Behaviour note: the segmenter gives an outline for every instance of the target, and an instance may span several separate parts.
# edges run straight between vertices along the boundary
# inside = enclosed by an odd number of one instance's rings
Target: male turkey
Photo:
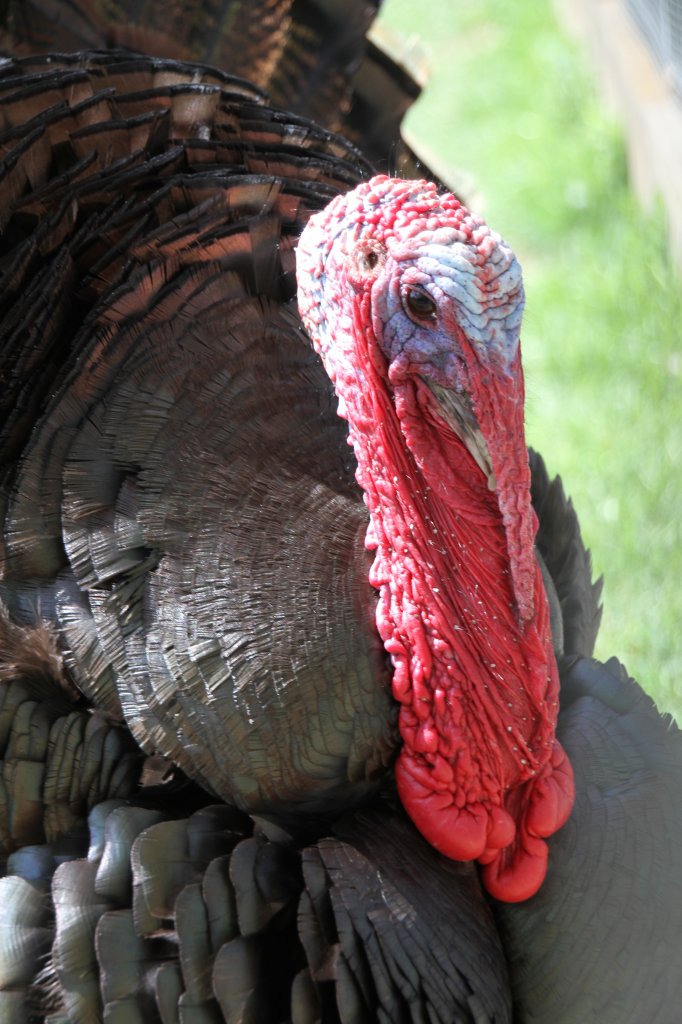
[[[1,70],[3,251],[2,338],[4,598],[16,620],[51,620],[59,633],[58,652],[45,639],[32,667],[20,653],[30,639],[8,624],[3,712],[5,833],[9,875],[4,879],[2,1008],[8,1019],[99,1020],[221,1020],[509,1020],[512,990],[522,1020],[663,1020],[679,994],[679,971],[667,955],[618,1001],[613,996],[655,945],[674,947],[680,904],[680,742],[627,680],[582,659],[566,668],[579,693],[558,732],[577,774],[576,812],[553,840],[547,882],[534,899],[504,911],[506,955],[515,969],[510,988],[498,938],[471,866],[449,862],[423,841],[394,801],[390,768],[398,745],[388,666],[374,626],[376,604],[364,542],[368,520],[328,381],[302,330],[295,306],[294,249],[309,214],[371,173],[352,147],[302,119],[270,110],[244,82],[178,62],[99,55],[8,62]],[[598,610],[573,514],[537,465],[533,481],[546,559],[564,611],[568,655],[590,653]],[[207,794],[180,779],[135,792],[136,752],[120,716],[144,750],[180,766]],[[655,845],[660,874],[642,877],[637,930],[621,928],[634,870]],[[612,887],[593,930],[594,900],[575,909],[584,882],[575,853],[597,886]],[[547,928],[564,977],[546,990],[534,970],[547,963]],[[589,820],[624,805],[611,850]],[[516,577],[543,603],[532,559],[520,547]],[[606,962],[596,978],[577,970],[597,950]],[[619,740],[639,718],[646,730],[626,748]],[[226,807],[204,808],[218,796],[237,804],[257,820]],[[622,751],[612,786],[613,736]],[[52,679],[61,658],[68,669],[64,682]],[[628,834],[645,809],[648,828]],[[544,621],[539,656],[549,665]],[[88,836],[81,826],[94,804]]]
[[[364,550],[366,521],[337,419],[330,413],[331,391],[287,301],[293,292],[293,244],[306,212],[305,194],[297,196],[308,176],[341,186],[363,167],[336,140],[320,140],[291,184],[242,172],[268,169],[269,139],[279,173],[286,172],[293,138],[309,131],[253,106],[223,97],[217,88],[178,86],[183,69],[95,57],[90,72],[69,61],[45,74],[52,107],[26,163],[16,162],[6,187],[22,189],[8,231],[15,282],[4,291],[14,329],[27,274],[36,274],[45,295],[45,267],[62,275],[34,345],[15,333],[4,353],[8,370],[6,451],[22,451],[17,469],[9,467],[4,554],[8,599],[15,609],[41,602],[60,626],[68,667],[94,705],[123,716],[144,749],[160,751],[210,791],[248,810],[331,810],[374,789],[395,748],[394,721]],[[413,693],[399,721],[405,745],[397,769],[403,798],[428,838],[458,859],[486,858],[490,889],[505,898],[526,898],[541,882],[547,857],[543,838],[557,829],[571,809],[570,769],[553,738],[558,687],[545,595],[534,553],[518,347],[521,296],[518,264],[454,199],[452,217],[439,207],[434,188],[376,180],[354,192],[346,218],[308,227],[298,249],[308,323],[338,337],[334,316],[356,315],[312,286],[332,273],[311,267],[328,234],[355,239],[364,221],[377,245],[382,191],[388,216],[407,217],[409,196],[423,230],[456,233],[455,258],[482,262],[478,289],[490,278],[490,316],[474,309],[475,330],[511,346],[510,361],[501,366],[496,418],[482,411],[495,393],[494,375],[459,383],[468,391],[442,428],[422,392],[399,399],[418,404],[433,435],[411,439],[418,465],[372,456],[423,496],[389,495],[389,507],[405,507],[414,546],[412,576],[422,564],[429,578],[409,585],[412,595],[384,642],[393,659],[393,694],[414,690],[413,675],[432,677],[433,707]],[[399,342],[414,324],[397,308],[389,316]],[[7,71],[7,111],[26,100],[23,80],[13,103],[13,76]],[[497,586],[494,606],[486,602],[486,583],[509,573],[510,587]],[[450,447],[434,472],[419,451]],[[467,598],[443,606],[450,576]],[[430,620],[426,638],[408,636],[414,619]],[[212,172],[228,164],[229,176],[219,192]],[[37,403],[48,399],[44,414],[27,437]],[[55,188],[45,187],[53,158],[60,164]],[[437,748],[430,748],[436,717],[444,720]],[[420,349],[422,374],[439,358]],[[442,391],[445,367],[428,378]],[[483,690],[505,688],[493,706]],[[477,461],[490,459],[482,486]],[[415,667],[411,649],[428,647]],[[419,812],[446,801],[450,811]],[[107,120],[116,116],[116,150]],[[457,465],[459,480],[448,479],[447,465]],[[129,137],[119,122],[132,113]],[[40,58],[16,67],[33,72]],[[378,618],[387,616],[385,587]],[[347,409],[352,397],[336,383]],[[367,238],[356,239],[364,260]]]

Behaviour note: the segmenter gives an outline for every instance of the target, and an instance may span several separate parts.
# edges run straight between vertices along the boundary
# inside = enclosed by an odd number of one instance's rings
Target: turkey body
[[[68,1020],[384,1020],[675,1021],[681,974],[674,959],[680,920],[680,739],[620,672],[574,657],[563,665],[568,702],[559,727],[578,779],[575,817],[553,840],[547,889],[517,908],[496,908],[504,947],[471,866],[448,863],[422,840],[392,800],[389,768],[398,746],[388,667],[374,627],[375,596],[367,581],[366,513],[329,383],[308,344],[296,312],[293,249],[308,215],[370,173],[353,148],[308,122],[267,108],[256,89],[216,72],[161,60],[95,54],[69,58],[16,60],[2,67],[2,205],[3,597],[15,619],[27,622],[39,612],[58,632],[60,658],[83,699],[16,657],[17,634],[3,692],[5,848],[10,857],[4,888],[5,948],[0,1006],[4,1012]],[[590,654],[598,604],[572,512],[537,462],[533,476],[541,545],[555,588],[567,656]],[[185,786],[137,790],[138,748],[178,765],[208,796]],[[642,929],[622,925],[629,906]],[[34,980],[49,951],[47,974]]]
[[[90,68],[49,66],[49,101],[69,98],[46,131],[55,137],[34,180],[43,197],[21,196],[22,220],[30,225],[20,261],[44,231],[37,288],[50,276],[53,308],[46,310],[32,342],[6,342],[3,352],[19,394],[6,390],[8,449],[21,450],[19,467],[11,470],[5,518],[5,578],[17,601],[49,603],[64,635],[68,667],[95,705],[125,716],[138,742],[164,753],[217,795],[251,808],[314,801],[317,792],[361,795],[386,765],[393,749],[392,718],[379,644],[368,627],[372,598],[358,565],[364,563],[362,507],[324,373],[304,341],[294,307],[293,248],[307,213],[359,178],[365,166],[349,147],[308,124],[289,121],[257,104],[254,91],[234,98],[207,74],[205,83],[179,65],[94,58]],[[26,428],[49,388],[49,406],[28,439]],[[64,170],[43,188],[57,152]],[[15,318],[17,293],[29,295],[21,278],[10,301]],[[42,124],[35,156],[45,144]],[[20,343],[27,362],[14,360]]]

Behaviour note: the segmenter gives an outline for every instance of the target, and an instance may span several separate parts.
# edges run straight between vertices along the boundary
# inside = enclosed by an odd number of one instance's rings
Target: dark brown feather
[[[566,497],[560,476],[550,479],[543,460],[538,453],[531,450],[529,454],[531,467],[531,496],[539,521],[536,545],[547,567],[559,602],[563,635],[563,653],[569,655],[592,656],[601,619],[601,606],[602,578],[593,583],[590,553],[584,546],[577,517],[571,501]]]
[[[400,125],[405,112],[419,95],[423,73],[410,67],[410,57],[383,43],[377,33],[370,43],[366,37],[380,6],[380,0],[339,4],[316,0],[205,0],[188,7],[186,0],[161,4],[153,0],[117,0],[105,3],[100,0],[8,0],[3,45],[14,54],[121,48],[151,56],[196,62],[217,67],[248,79],[266,92],[274,105],[314,119],[318,123],[351,139],[379,169],[406,176],[434,176],[401,136]]]
[[[0,613],[0,858],[3,862],[18,848],[40,843],[59,843],[82,831],[88,810],[103,799],[127,795],[137,787],[143,757],[126,729],[109,721],[101,712],[88,710],[65,671],[53,628],[43,623],[31,628],[13,625]]]
[[[679,940],[682,918],[682,738],[674,722],[659,713],[654,704],[614,658],[605,665],[592,660],[572,658],[562,664],[562,706],[558,734],[575,768],[576,802],[571,820],[552,838],[547,879],[538,894],[523,905],[495,907],[509,959],[517,1017],[522,1021],[551,1021],[555,1024],[582,1022],[674,1024],[682,995],[682,951]]]
[[[30,992],[30,1002],[39,1018],[42,1006],[86,1020],[166,1020],[185,1010],[201,1021],[255,1020],[260,1024],[317,1019],[327,1022],[425,1020],[498,1024],[510,1020],[507,973],[503,954],[473,869],[447,861],[428,846],[400,811],[378,810],[377,814],[345,817],[336,834],[308,847],[289,839],[271,841],[224,807],[207,808],[183,820],[160,820],[161,812],[130,806],[94,808],[88,859],[74,859],[48,872],[46,879],[57,916],[53,927],[46,902],[20,874],[3,880],[13,910],[4,914],[18,938],[11,967],[13,982],[29,998],[34,963],[45,955],[48,964]],[[131,868],[126,881],[120,871],[114,889],[106,880],[113,861]],[[10,977],[10,963],[0,935],[0,976]],[[211,836],[211,847],[193,848],[192,835]],[[226,903],[214,899],[227,885],[233,895]],[[28,858],[14,869],[30,871],[34,861]]]

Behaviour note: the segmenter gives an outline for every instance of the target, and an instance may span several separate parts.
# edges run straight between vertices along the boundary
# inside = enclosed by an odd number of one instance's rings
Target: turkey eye
[[[405,293],[404,300],[408,313],[420,320],[433,320],[436,316],[436,304],[430,296],[421,290],[413,288],[409,288]]]

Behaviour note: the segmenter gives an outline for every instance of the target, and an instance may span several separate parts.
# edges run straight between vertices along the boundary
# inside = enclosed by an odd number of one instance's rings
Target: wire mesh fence
[[[626,4],[644,35],[656,60],[665,72],[677,94],[682,100],[682,0],[626,0]]]

